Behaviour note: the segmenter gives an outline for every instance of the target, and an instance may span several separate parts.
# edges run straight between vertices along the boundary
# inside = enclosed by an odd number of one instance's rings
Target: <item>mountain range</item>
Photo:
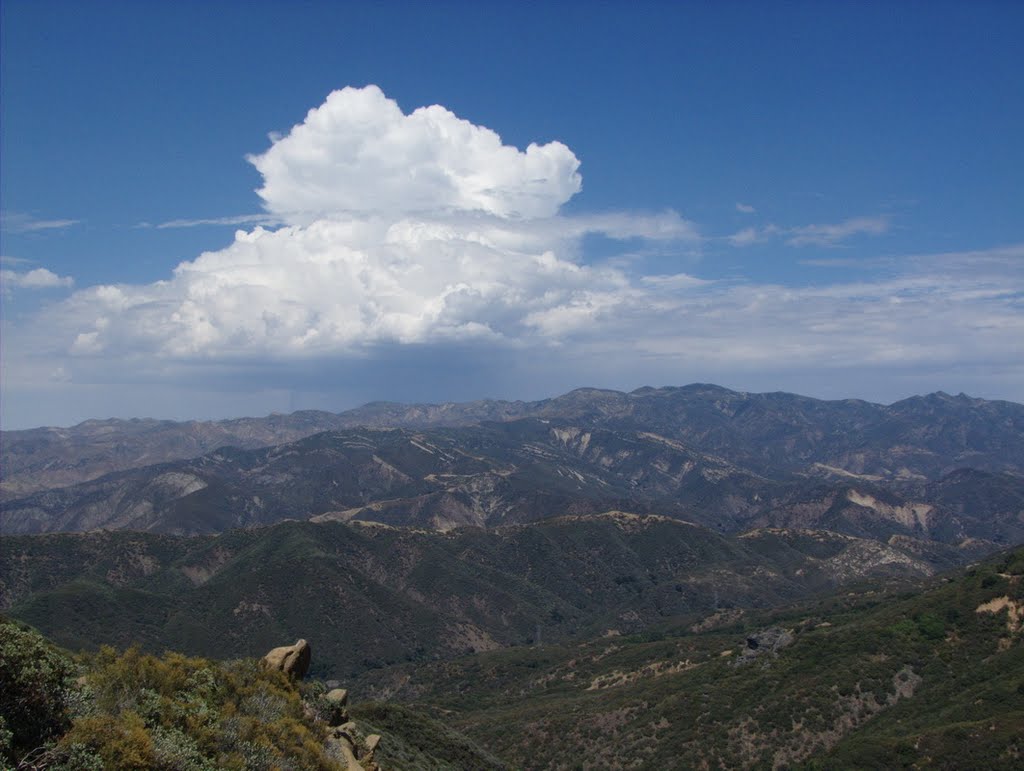
[[[624,392],[582,389],[545,401],[418,405],[375,403],[344,413],[308,412],[217,422],[111,420],[1,434],[0,613],[32,626],[68,649],[92,651],[105,645],[220,659],[248,658],[302,637],[314,647],[312,676],[345,682],[362,701],[352,715],[386,736],[392,767],[639,768],[694,767],[1015,767],[1024,752],[1017,729],[1024,714],[1022,553],[1007,549],[1024,542],[1024,405],[936,393],[883,406],[855,400],[823,401],[786,393],[750,394],[699,384]]]
[[[188,535],[270,524],[287,519],[364,520],[444,530],[462,526],[494,527],[551,517],[619,509],[672,516],[728,532],[771,526],[822,528],[878,539],[901,535],[975,548],[982,541],[994,548],[1024,541],[1024,406],[934,393],[885,407],[857,401],[826,402],[788,394],[745,394],[698,384],[682,388],[640,389],[629,394],[585,388],[545,402],[476,402],[460,405],[371,405],[343,414],[309,413],[216,423],[106,421],[71,428],[8,432],[2,436],[5,492],[3,530],[7,534],[123,528]],[[81,477],[94,478],[14,496],[14,492]],[[232,440],[243,446],[208,447]]]
[[[720,454],[760,474],[787,471],[865,475],[886,479],[923,477],[932,479],[962,466],[993,471],[1023,471],[1024,453],[1020,439],[1024,426],[1024,408],[1019,404],[938,393],[913,397],[887,406],[856,400],[824,401],[786,393],[750,394],[703,383],[683,387],[641,388],[629,393],[586,388],[537,402],[485,400],[465,403],[413,405],[379,402],[338,414],[316,411],[221,421],[93,420],[68,428],[46,428],[0,432],[0,465],[5,470],[0,487],[5,498],[86,481],[120,470],[197,457],[223,446],[251,449],[290,442],[324,431],[361,427],[427,429],[531,418],[557,418],[583,425],[612,429],[650,430],[711,454]]]

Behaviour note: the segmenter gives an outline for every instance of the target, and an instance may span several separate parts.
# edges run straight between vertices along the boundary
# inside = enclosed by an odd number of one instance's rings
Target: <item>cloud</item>
[[[256,214],[211,218],[183,219],[177,219],[157,224],[145,222],[139,223],[136,227],[145,228],[167,229],[178,228],[188,228],[204,226],[223,226],[254,225],[273,226],[281,223],[277,217],[265,214]]]
[[[754,206],[746,204],[739,202],[735,203],[735,208],[739,213],[751,214],[756,213],[756,209]]]
[[[764,242],[774,237],[784,237],[789,246],[837,246],[843,241],[858,235],[881,235],[889,230],[890,224],[888,217],[880,217],[863,217],[851,218],[838,223],[814,224],[789,228],[784,228],[771,224],[761,227],[747,227],[724,238],[734,246],[742,247]]]
[[[7,269],[0,270],[0,280],[5,288],[14,287],[28,289],[39,289],[64,288],[71,287],[75,281],[70,277],[62,277],[45,268],[37,268],[26,272],[19,272]]]
[[[887,217],[860,217],[848,219],[838,223],[810,225],[794,228],[788,230],[789,237],[787,243],[794,246],[807,246],[811,245],[826,246],[834,246],[839,242],[856,235],[879,235],[888,231],[890,224]]]
[[[663,259],[648,276],[635,264],[588,261],[582,247],[589,233],[677,255],[703,242],[697,227],[674,211],[562,214],[560,208],[581,186],[577,158],[556,141],[522,150],[503,144],[497,134],[434,106],[405,114],[375,87],[338,91],[252,162],[264,174],[260,192],[270,217],[285,224],[236,231],[232,244],[181,263],[166,279],[143,285],[120,284],[86,287],[24,319],[4,320],[5,388],[31,394],[45,382],[60,390],[108,382],[111,394],[131,390],[126,384],[213,388],[286,390],[299,383],[331,393],[342,387],[368,398],[468,398],[543,382],[548,393],[564,386],[705,380],[777,374],[776,388],[833,372],[845,387],[858,372],[868,381],[896,371],[970,369],[980,380],[1000,371],[1019,381],[1019,340],[1024,338],[1024,279],[1018,270],[1024,247],[905,258],[888,267],[884,278],[810,287],[792,287],[739,280],[708,281],[671,267],[679,260]],[[747,228],[729,239],[738,245],[768,238],[831,245],[858,234],[879,234],[889,226],[885,218],[859,218],[829,225]],[[14,281],[66,286],[70,280],[41,269],[15,275]],[[423,392],[431,382],[446,392]]]
[[[237,231],[232,245],[180,264],[168,279],[147,285],[114,285],[85,288],[47,311],[60,352],[73,358],[149,357],[162,362],[284,360],[369,356],[375,347],[479,342],[512,347],[561,343],[562,337],[604,318],[636,297],[628,276],[616,267],[584,264],[580,246],[585,235],[596,233],[618,240],[681,243],[699,240],[695,226],[670,210],[658,213],[609,212],[576,216],[560,216],[558,208],[581,188],[578,159],[562,143],[532,144],[524,151],[503,144],[495,131],[474,125],[435,105],[405,114],[375,86],[337,91],[265,152],[249,158],[264,176],[260,192],[269,213],[258,218],[287,221],[285,226]],[[174,221],[164,226],[256,221],[256,215],[225,219]]]
[[[736,246],[748,246],[766,240],[767,235],[763,230],[752,227],[747,227],[727,237],[727,240]]]
[[[24,233],[55,229],[63,229],[79,223],[78,219],[38,219],[28,214],[16,212],[2,212],[0,216],[0,230],[10,233]]]
[[[348,87],[330,94],[325,102],[264,153],[248,158],[265,179],[259,193],[268,211],[293,224],[304,224],[328,214],[347,213],[403,214],[445,211],[481,212],[502,217],[549,217],[582,188],[577,157],[563,143],[530,144],[525,151],[503,144],[496,132],[461,119],[440,105],[419,108],[407,115],[375,85],[360,89]]]

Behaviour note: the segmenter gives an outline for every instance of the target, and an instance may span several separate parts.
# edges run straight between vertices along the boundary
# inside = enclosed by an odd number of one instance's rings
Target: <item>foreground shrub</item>
[[[76,680],[77,665],[34,631],[0,619],[0,767],[29,767],[60,771],[99,771],[106,769],[177,771],[213,771],[217,769],[302,771],[339,768],[324,751],[324,728],[305,714],[298,689],[283,673],[267,669],[251,659],[222,663],[170,653],[157,657],[133,648],[120,652],[107,647],[80,660],[82,675]]]
[[[74,669],[72,662],[33,630],[0,617],[0,743],[0,755],[7,763],[15,764],[26,754],[62,734],[69,727],[76,691],[73,679]]]

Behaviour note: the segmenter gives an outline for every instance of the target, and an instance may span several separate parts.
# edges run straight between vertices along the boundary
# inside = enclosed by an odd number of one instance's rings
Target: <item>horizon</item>
[[[4,430],[74,425],[97,417],[216,420],[317,409],[339,412],[379,400],[406,404],[551,398],[579,385],[630,392],[645,382],[705,382],[748,393],[787,392],[825,400],[860,399],[881,405],[939,391],[1024,404],[1024,230],[1019,211],[1024,162],[1024,6],[999,2],[764,6],[752,3],[668,7],[654,2],[596,7],[568,0],[540,7],[394,4],[156,4],[9,0],[0,7],[3,76],[0,253],[0,423]]]
[[[890,407],[903,401],[938,396],[951,398],[1022,404],[1011,400],[987,399],[962,392],[954,394],[939,390],[926,393],[911,394],[890,402],[878,402],[854,397],[822,398],[795,392],[778,390],[768,391],[747,391],[705,382],[694,382],[682,385],[640,386],[629,390],[586,386],[581,386],[565,391],[533,399],[526,399],[485,397],[461,401],[441,401],[419,402],[384,400],[374,400],[335,410],[316,408],[305,408],[288,411],[273,411],[263,414],[243,414],[205,418],[184,416],[178,417],[164,417],[149,415],[90,417],[72,424],[58,425],[38,425],[15,428],[2,427],[1,432],[45,430],[51,429],[62,430],[72,429],[88,423],[147,421],[183,423],[212,423],[245,420],[261,420],[277,416],[285,417],[301,412],[321,412],[338,415],[376,405],[393,405],[403,407],[461,405],[482,402],[513,403],[533,403],[557,399],[581,391],[599,391],[627,395],[632,395],[639,391],[683,390],[698,387],[720,389],[745,396],[760,396],[785,395],[825,402],[862,402],[873,406]]]

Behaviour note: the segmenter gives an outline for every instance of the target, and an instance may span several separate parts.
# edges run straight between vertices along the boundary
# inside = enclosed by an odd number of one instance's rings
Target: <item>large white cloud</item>
[[[505,145],[494,131],[470,123],[435,105],[405,114],[375,86],[337,91],[263,154],[250,159],[265,177],[261,194],[271,215],[290,224],[274,229],[238,231],[231,246],[180,264],[168,280],[145,286],[107,286],[84,289],[50,312],[65,326],[60,335],[69,354],[81,357],[144,353],[165,359],[286,358],[362,354],[375,345],[484,340],[514,346],[540,341],[557,343],[560,336],[631,300],[628,277],[619,270],[580,263],[580,240],[589,232],[617,239],[694,241],[697,230],[673,212],[646,214],[609,213],[569,218],[556,212],[580,188],[579,161],[560,142],[529,146],[525,152]]]
[[[324,104],[308,113],[304,122],[276,141],[267,152],[248,158],[265,178],[258,192],[270,212],[292,222],[304,223],[328,214],[356,212],[395,213],[454,211],[479,211],[503,217],[549,217],[581,188],[578,159],[564,144],[555,141],[542,145],[530,144],[524,152],[503,144],[496,132],[461,119],[440,105],[419,108],[407,115],[375,85],[360,89],[348,87],[330,94]]]

